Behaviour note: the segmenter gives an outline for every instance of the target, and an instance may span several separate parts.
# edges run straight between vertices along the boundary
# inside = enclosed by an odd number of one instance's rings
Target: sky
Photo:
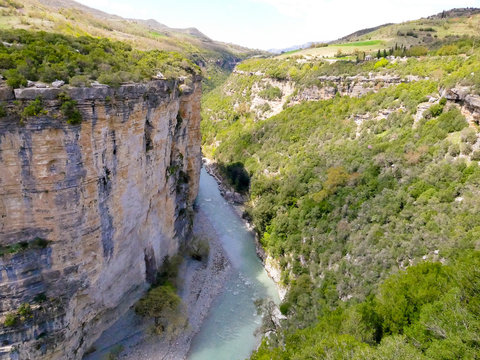
[[[284,48],[313,41],[324,41],[333,40],[361,29],[392,22],[401,22],[431,15],[456,7],[480,7],[480,0],[76,0],[91,7],[128,18],[153,19],[168,26],[178,28],[195,27],[212,39],[260,49]]]

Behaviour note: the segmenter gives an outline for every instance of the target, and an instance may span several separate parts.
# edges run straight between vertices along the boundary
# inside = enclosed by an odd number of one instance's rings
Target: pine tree
[[[377,53],[377,58],[380,59],[381,57],[381,53],[379,49]]]
[[[384,48],[383,53],[383,57],[386,58],[387,56],[387,52]]]

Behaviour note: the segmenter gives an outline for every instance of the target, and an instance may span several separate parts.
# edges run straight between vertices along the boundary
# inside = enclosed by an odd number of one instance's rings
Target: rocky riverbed
[[[218,235],[203,211],[199,208],[195,215],[194,226],[194,236],[209,238],[209,256],[206,262],[197,261],[192,259],[186,259],[182,264],[179,271],[180,285],[179,292],[186,306],[188,314],[188,327],[177,337],[168,339],[152,334],[150,330],[153,324],[137,316],[132,309],[110,329],[105,332],[95,345],[96,351],[85,358],[85,360],[103,359],[106,355],[118,352],[118,359],[139,360],[177,360],[186,358],[193,338],[198,331],[208,313],[212,303],[221,290],[231,271],[231,265],[219,241]]]

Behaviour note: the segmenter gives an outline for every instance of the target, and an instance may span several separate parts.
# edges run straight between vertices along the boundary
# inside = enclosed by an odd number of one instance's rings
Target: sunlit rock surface
[[[200,77],[179,81],[156,80],[145,84],[124,85],[116,89],[105,86],[63,89],[49,88],[31,88],[12,91],[3,87],[0,96],[10,111],[16,107],[14,100],[27,103],[41,95],[47,114],[20,121],[20,117],[12,115],[0,119],[0,246],[8,250],[25,241],[22,251],[0,255],[0,358],[35,359],[80,359],[96,338],[135,302],[155,276],[166,255],[174,255],[191,230],[193,201],[197,196],[201,163],[200,139]],[[56,96],[63,91],[78,103],[83,119],[80,125],[69,125],[60,112],[61,102]],[[17,314],[21,304],[31,304],[32,313],[11,327],[3,325],[7,314]]]

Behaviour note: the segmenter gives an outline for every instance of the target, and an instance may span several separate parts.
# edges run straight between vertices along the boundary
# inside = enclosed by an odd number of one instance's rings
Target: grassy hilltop
[[[408,48],[412,46],[426,47],[430,49],[439,47],[446,42],[454,41],[465,36],[478,36],[480,32],[480,11],[476,9],[454,9],[430,17],[398,24],[388,24],[369,29],[364,29],[327,44],[313,44],[310,48],[283,54],[282,58],[293,56],[323,57],[332,58],[339,54],[347,55],[352,54],[356,51],[360,53],[374,53],[380,50],[404,46]]]

